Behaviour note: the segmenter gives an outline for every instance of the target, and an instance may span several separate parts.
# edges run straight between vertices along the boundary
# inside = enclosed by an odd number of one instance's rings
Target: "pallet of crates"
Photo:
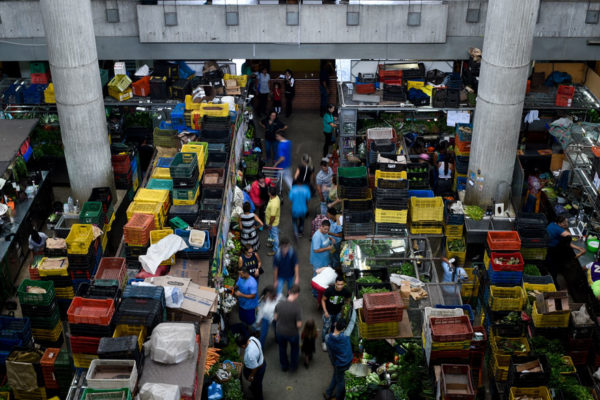
[[[444,205],[441,197],[426,198],[410,197],[410,232],[413,234],[441,234],[444,217]]]
[[[73,353],[73,358],[76,368],[89,368],[91,361],[98,358],[98,345],[102,336],[112,335],[112,323],[115,312],[115,301],[112,299],[96,299],[79,297],[75,297],[67,313],[71,334],[70,340]]]

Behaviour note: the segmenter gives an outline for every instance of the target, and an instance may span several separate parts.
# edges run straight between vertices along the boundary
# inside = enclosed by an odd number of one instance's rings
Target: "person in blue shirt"
[[[280,131],[275,135],[278,142],[277,149],[277,153],[276,160],[273,166],[277,168],[282,168],[282,178],[285,183],[290,190],[293,182],[293,177],[291,168],[292,164],[292,143],[284,137],[282,133]]]
[[[299,286],[299,267],[297,254],[294,248],[290,246],[290,240],[286,237],[282,237],[280,241],[280,246],[278,251],[275,255],[273,261],[273,286],[277,289],[277,295],[282,294],[284,285],[287,283],[288,291],[294,284]]]
[[[252,277],[247,269],[242,269],[239,273],[239,278],[236,283],[234,295],[238,298],[239,314],[240,321],[249,326],[254,324],[256,320],[256,308],[258,305],[258,287],[256,280]]]
[[[332,266],[336,268],[340,265],[339,255],[341,243],[343,236],[343,222],[342,217],[337,215],[337,210],[330,206],[327,210],[327,217],[330,223],[329,236],[333,238],[335,252],[331,256]]]
[[[331,104],[327,105],[327,110],[323,118],[323,132],[325,139],[323,150],[323,157],[327,156],[329,152],[329,146],[333,143],[332,141],[334,130],[336,126],[334,117],[335,105]]]
[[[331,265],[331,259],[330,255],[331,251],[334,247],[332,241],[328,235],[330,226],[329,220],[323,220],[320,227],[313,235],[311,241],[311,247],[310,262],[313,268],[313,277],[315,276],[318,269]],[[312,293],[315,298],[319,295],[313,287]]]
[[[572,237],[568,229],[569,225],[568,219],[564,216],[558,216],[557,221],[549,224],[546,229],[549,237],[548,244],[548,249],[546,261],[547,268],[553,277],[555,283],[558,287],[557,276],[558,272],[569,275],[567,270],[570,262],[580,257],[586,253],[586,250],[572,243]],[[576,255],[574,251],[578,251]],[[569,280],[567,276],[564,277]]]
[[[311,198],[311,194],[309,186],[300,182],[301,181],[296,180],[293,185],[289,193],[289,198],[291,202],[291,208],[293,223],[293,228],[296,239],[303,236],[305,219],[308,212],[308,206]]]
[[[351,365],[353,357],[352,348],[349,336],[343,334],[346,327],[346,321],[340,318],[335,325],[334,332],[329,334],[326,338],[326,344],[331,362],[334,368],[334,370],[330,384],[324,394],[324,398],[328,400],[333,398],[340,399],[345,399],[345,373]]]
[[[446,257],[442,257],[441,266],[442,266],[443,274],[442,282],[459,282],[469,278],[464,268],[454,265],[456,259],[452,258],[449,261]]]

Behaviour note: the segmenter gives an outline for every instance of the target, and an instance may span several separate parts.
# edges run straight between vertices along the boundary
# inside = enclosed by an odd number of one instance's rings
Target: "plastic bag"
[[[573,322],[577,325],[583,325],[588,324],[593,322],[590,317],[585,304],[584,303],[579,310],[575,310],[571,312],[572,318],[573,318]]]
[[[176,385],[153,383],[145,383],[142,387],[139,392],[139,396],[140,400],[179,400],[181,397],[180,391],[178,386]]]
[[[208,388],[208,400],[221,400],[223,397],[223,392],[222,387],[219,383],[213,382]]]
[[[195,344],[196,332],[193,324],[181,323],[160,323],[153,331],[151,338],[151,356],[153,361],[165,364],[176,364],[186,360],[194,354],[194,348]]]

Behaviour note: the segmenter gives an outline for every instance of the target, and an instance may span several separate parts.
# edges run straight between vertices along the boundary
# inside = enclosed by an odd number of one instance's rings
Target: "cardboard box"
[[[205,317],[216,308],[217,294],[215,289],[198,285],[192,282],[189,285],[184,295],[184,300],[181,309],[186,312],[191,314]]]
[[[208,285],[208,278],[210,267],[209,260],[200,260],[182,259],[178,258],[175,264],[171,266],[169,275],[175,277],[187,278],[191,279],[194,283],[205,286]]]
[[[163,276],[147,278],[146,277],[145,282],[164,287],[169,287],[180,288],[184,294],[186,292],[191,280],[187,278],[182,278],[166,275],[168,276]]]
[[[561,314],[570,312],[568,294],[566,290],[551,292],[547,292],[536,294],[536,304],[538,313],[543,314]]]

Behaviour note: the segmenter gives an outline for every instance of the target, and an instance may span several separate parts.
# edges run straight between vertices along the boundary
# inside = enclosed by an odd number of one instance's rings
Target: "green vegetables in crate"
[[[412,277],[416,277],[415,269],[412,263],[408,262],[405,262],[399,267],[390,268],[390,273],[398,274]]]
[[[466,250],[465,243],[463,239],[462,238],[460,239],[449,240],[448,243],[448,250],[452,252],[461,252]]]
[[[520,263],[520,259],[518,257],[514,257],[510,256],[512,257],[498,257],[494,258],[494,263],[498,265],[517,265]]]
[[[533,264],[525,264],[523,272],[524,275],[537,276],[541,276],[541,274],[537,266]]]
[[[361,297],[365,294],[380,293],[388,292],[390,290],[383,288],[364,287],[360,289],[359,293],[359,297]]]
[[[361,277],[356,280],[357,283],[369,284],[376,283],[382,283],[382,281],[381,279],[374,276],[367,275]]]
[[[468,206],[464,206],[465,215],[470,218],[476,221],[482,220],[484,215],[484,211],[481,207],[470,205],[466,205]]]
[[[233,378],[223,384],[223,400],[240,400],[244,399],[244,395],[242,389],[241,383],[239,378]]]
[[[496,341],[496,345],[501,352],[511,354],[517,352],[527,352],[527,347],[521,342],[509,339],[499,339]]]

